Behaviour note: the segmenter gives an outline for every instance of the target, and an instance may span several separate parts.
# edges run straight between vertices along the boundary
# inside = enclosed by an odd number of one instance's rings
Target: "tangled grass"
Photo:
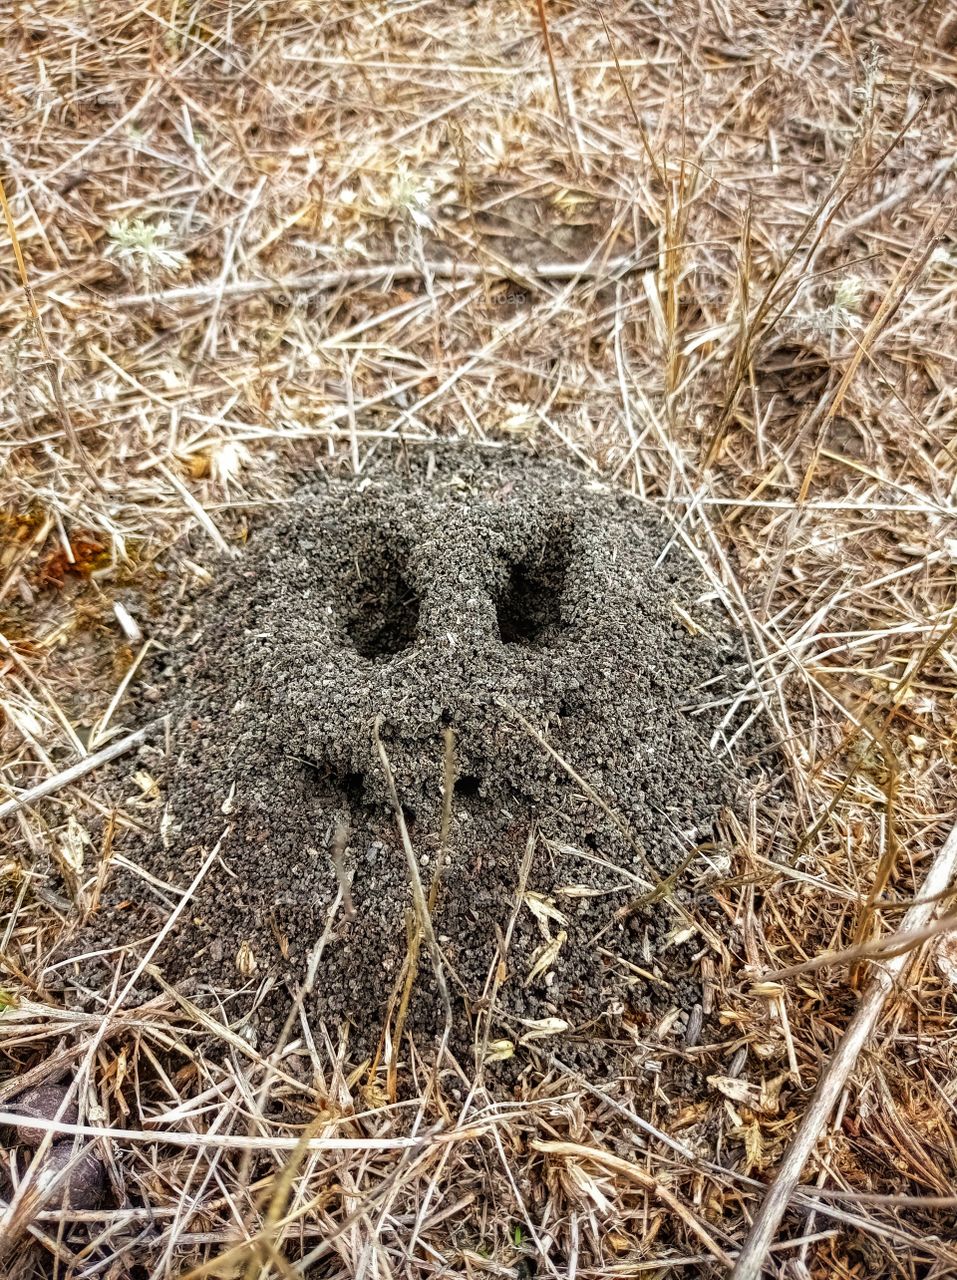
[[[8,1153],[0,1251],[11,1276],[614,1276],[755,1275],[936,1277],[955,1274],[957,952],[952,933],[957,593],[957,238],[957,29],[946,0],[803,3],[452,0],[100,3],[16,0],[0,9],[1,170],[6,231],[0,238],[3,544],[0,548],[3,970],[0,1107],[28,1085],[66,1075],[76,1083],[79,1123],[48,1122],[106,1163],[111,1207],[64,1211],[62,1187]],[[785,811],[756,796],[748,824],[729,822],[715,897],[727,916],[734,952],[700,957],[708,1000],[732,1038],[686,1047],[667,1018],[636,1041],[634,1078],[582,1079],[547,1051],[509,1103],[463,1077],[458,1102],[409,1045],[410,1099],[393,1103],[349,1067],[332,1030],[298,1021],[272,1055],[174,990],[136,1007],[124,979],[87,1015],[61,999],[64,981],[83,991],[82,964],[51,969],[49,956],[94,909],[124,837],[160,804],[146,754],[133,758],[122,795],[85,767],[130,730],[123,700],[148,650],[158,562],[176,582],[207,574],[203,557],[241,541],[250,511],[282,499],[303,462],[360,470],[379,442],[399,435],[413,448],[441,436],[512,442],[566,456],[661,507],[748,638],[737,701],[774,724],[795,800]],[[671,1085],[666,1064],[691,1057],[708,1066],[709,1092],[689,1098]],[[751,1231],[770,1187],[786,1194],[764,1244]],[[813,1119],[817,1081],[833,1085],[833,1105]],[[875,1017],[855,1042],[846,1035],[870,1000]]]

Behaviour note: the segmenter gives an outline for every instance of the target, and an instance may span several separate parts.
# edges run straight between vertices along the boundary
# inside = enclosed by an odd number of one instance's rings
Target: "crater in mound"
[[[742,655],[719,609],[702,598],[703,584],[664,523],[637,503],[562,467],[537,464],[525,455],[437,449],[410,459],[398,453],[363,479],[309,486],[254,534],[241,560],[219,564],[215,585],[193,604],[192,627],[171,646],[164,698],[172,721],[162,822],[136,860],[161,882],[185,887],[217,844],[219,853],[157,961],[166,977],[201,1000],[212,991],[273,988],[264,1008],[303,979],[309,954],[327,931],[308,1011],[334,1025],[348,1020],[357,1054],[373,1052],[402,992],[414,919],[407,856],[381,755],[385,753],[423,889],[434,898],[432,917],[461,1046],[479,1032],[517,1046],[565,1023],[570,1041],[616,1038],[651,1012],[694,1005],[702,937],[672,943],[703,873],[718,811],[736,802],[744,782],[708,746],[723,711],[700,711]],[[143,937],[162,924],[171,902],[128,876],[97,919],[100,937]],[[429,953],[423,944],[405,1029],[429,1042],[445,1020]],[[643,899],[688,860],[674,905]],[[447,729],[454,736],[454,782],[443,840]],[[704,890],[697,917],[709,917]]]

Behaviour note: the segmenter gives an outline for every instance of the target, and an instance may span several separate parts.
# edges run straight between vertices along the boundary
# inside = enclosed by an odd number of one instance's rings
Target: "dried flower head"
[[[189,261],[183,252],[167,247],[162,241],[171,234],[171,225],[166,218],[151,224],[140,218],[125,218],[109,222],[107,232],[111,242],[106,249],[107,256],[114,258],[122,264],[141,271],[146,275],[158,270],[174,273],[180,271]]]

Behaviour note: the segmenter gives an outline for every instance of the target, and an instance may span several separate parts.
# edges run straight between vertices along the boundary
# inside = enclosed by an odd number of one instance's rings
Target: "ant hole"
[[[360,656],[371,659],[383,659],[393,657],[410,647],[417,637],[420,606],[419,598],[407,579],[408,565],[406,553],[381,541],[358,559],[345,602],[345,620],[347,633]]]
[[[324,805],[328,804],[336,807],[345,806],[352,810],[360,808],[365,800],[365,777],[361,771],[347,770],[330,763],[320,763],[303,758],[305,776],[310,789]]]
[[[480,786],[480,781],[477,777],[470,775],[461,775],[456,781],[454,785],[454,794],[461,797],[474,797],[479,794]]]
[[[496,602],[497,619],[501,638],[504,643],[532,646],[545,644],[563,626],[560,605],[565,586],[570,550],[567,535],[556,530],[547,540],[510,566],[508,583]]]
[[[365,788],[365,782],[364,775],[359,771],[349,771],[342,777],[341,784],[344,795],[350,804],[357,806],[361,804],[364,798]]]

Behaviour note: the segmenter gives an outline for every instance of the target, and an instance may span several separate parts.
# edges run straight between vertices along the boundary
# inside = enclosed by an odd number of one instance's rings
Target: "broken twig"
[[[53,793],[85,776],[100,766],[113,760],[142,744],[166,722],[162,718],[106,746],[22,793],[0,804],[0,820],[10,816],[35,801]]]
[[[152,305],[178,305],[191,302],[207,303],[217,299],[223,301],[260,295],[326,291],[359,284],[371,284],[431,278],[461,281],[478,280],[489,274],[488,269],[475,264],[454,260],[439,260],[422,263],[392,263],[370,264],[337,270],[321,271],[273,279],[242,280],[222,287],[216,282],[127,295],[108,300],[110,307],[128,309]],[[516,262],[498,273],[504,278],[507,274],[523,280],[547,282],[594,278],[598,273],[609,279],[654,265],[655,259],[630,253],[601,264],[590,261],[533,264]]]

